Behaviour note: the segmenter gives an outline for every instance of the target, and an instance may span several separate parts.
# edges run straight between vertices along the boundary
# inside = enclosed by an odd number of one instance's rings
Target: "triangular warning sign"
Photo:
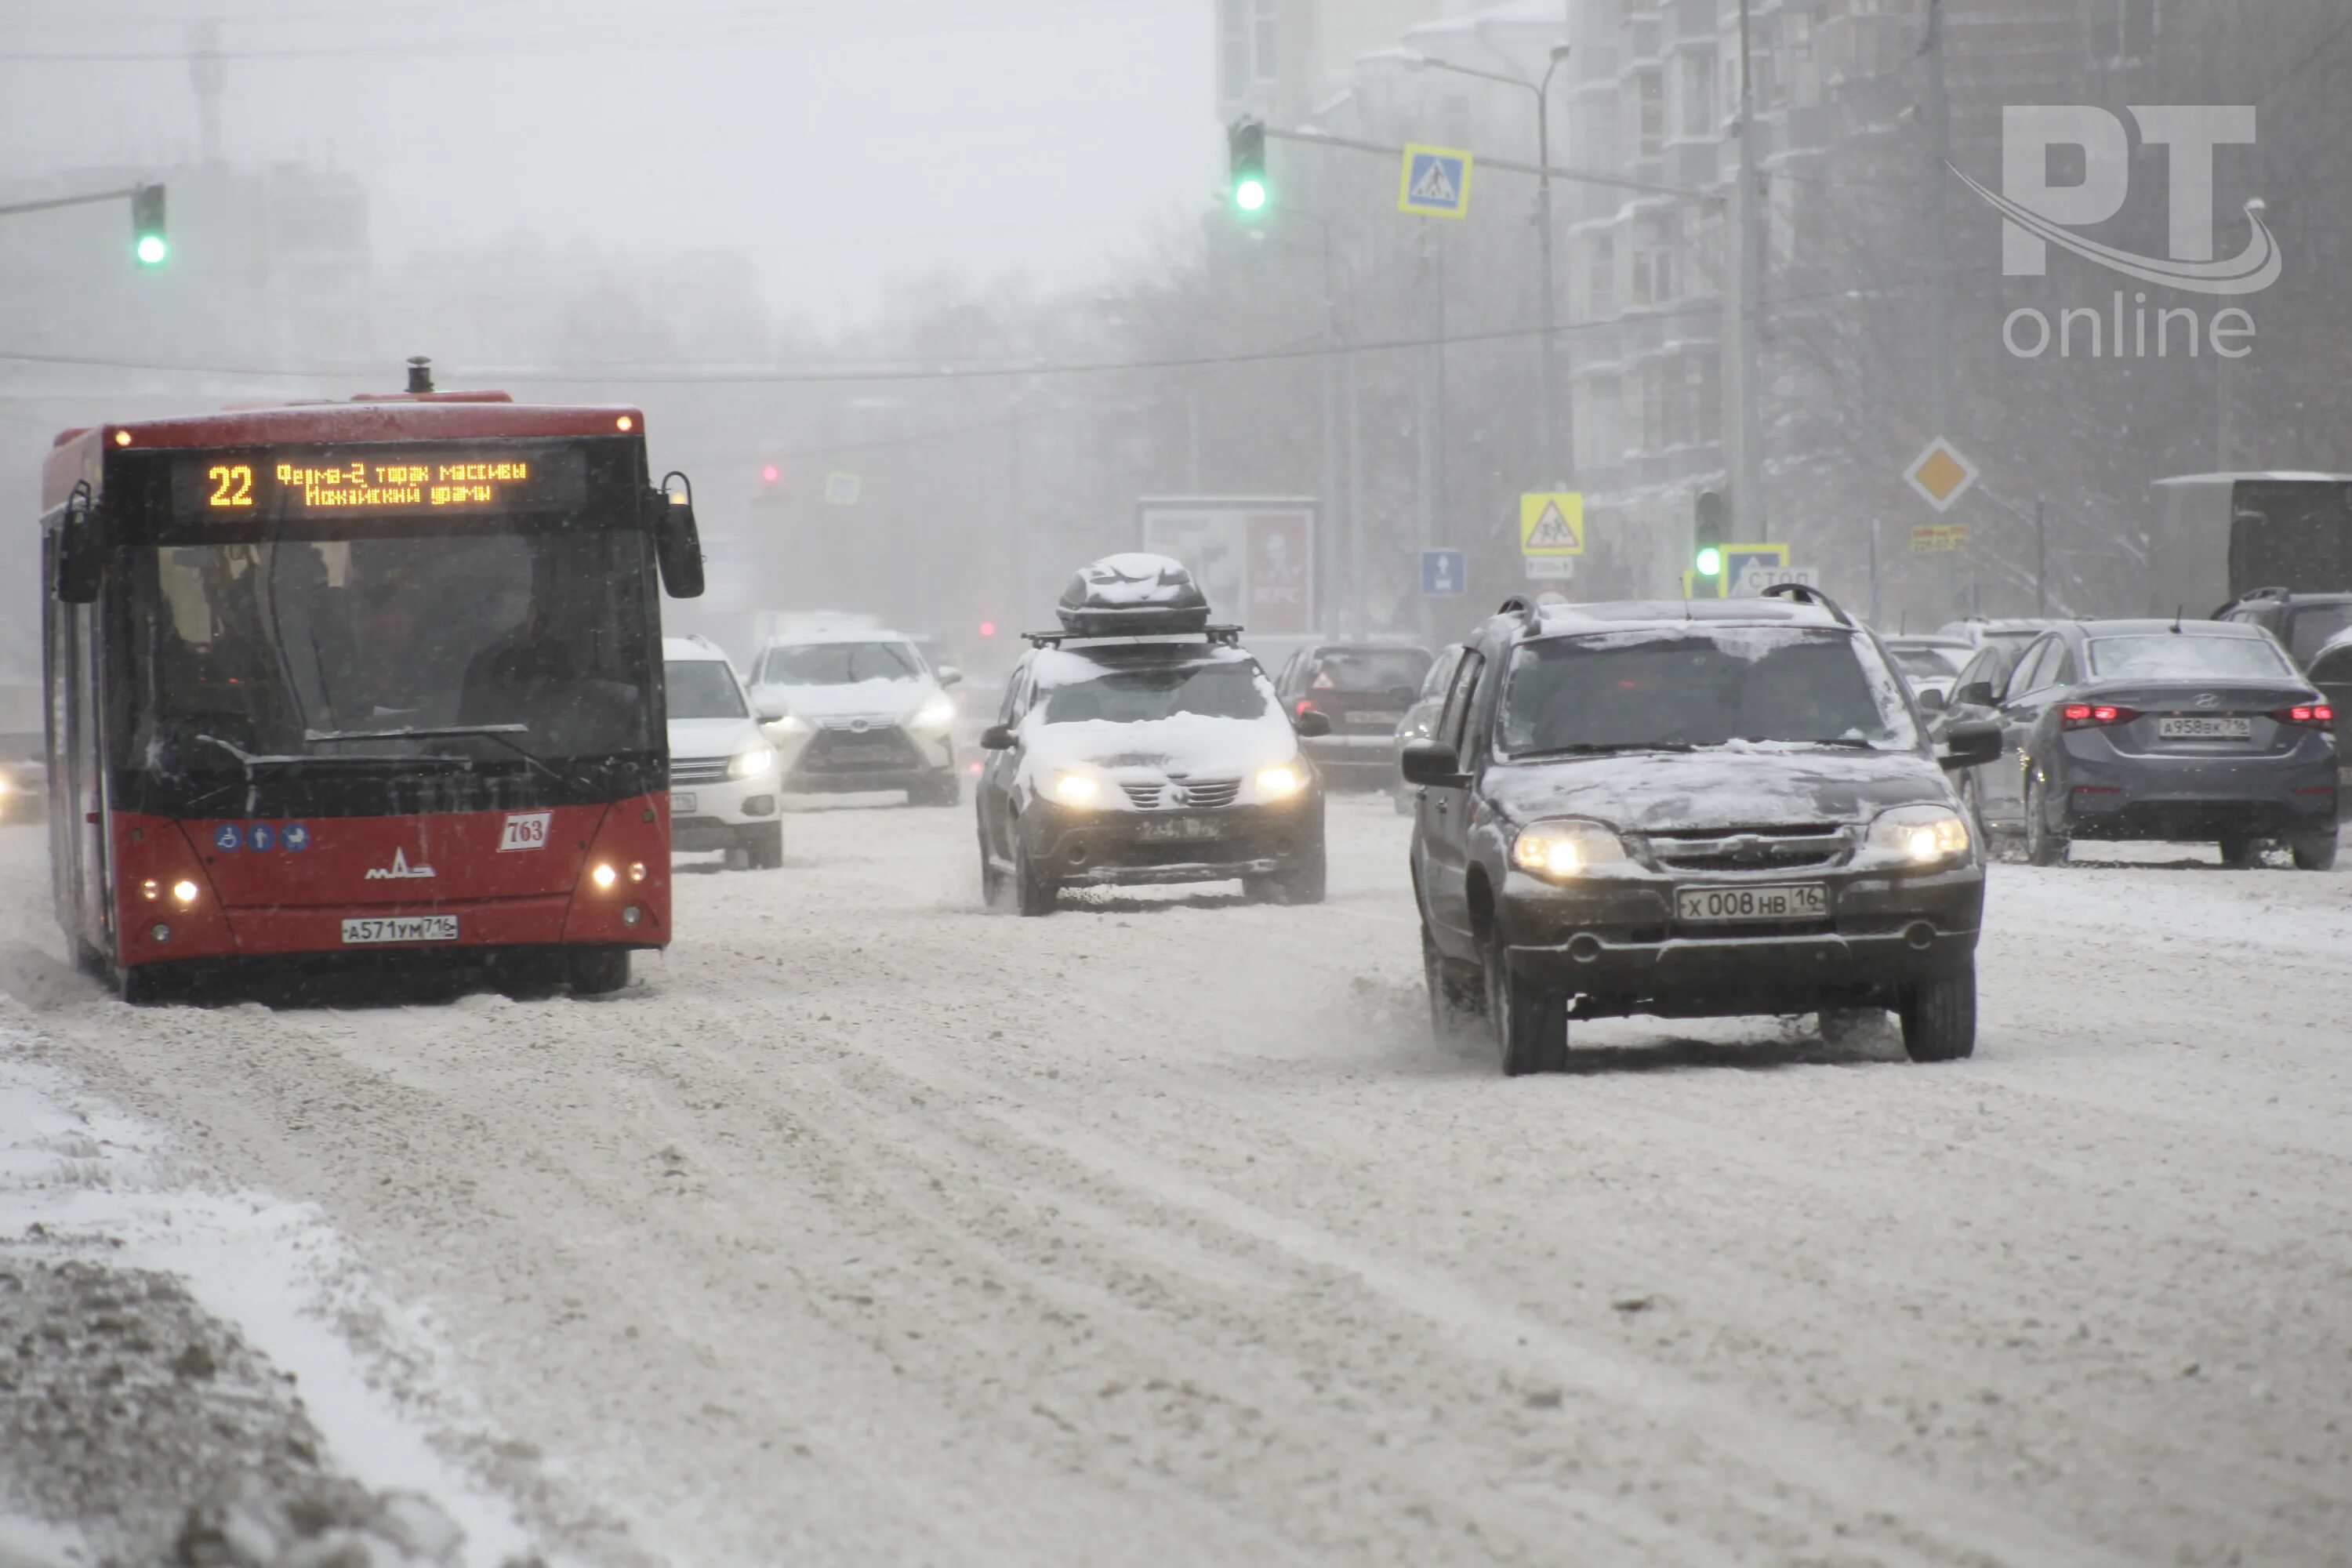
[[[1444,160],[1432,158],[1412,186],[1411,198],[1416,203],[1450,207],[1458,202],[1458,191]]]
[[[1548,501],[1538,519],[1525,539],[1523,547],[1528,551],[1574,549],[1580,541],[1556,501]]]

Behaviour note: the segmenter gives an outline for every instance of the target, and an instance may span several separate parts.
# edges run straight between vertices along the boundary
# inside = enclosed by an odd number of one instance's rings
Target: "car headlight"
[[[950,728],[957,716],[957,710],[953,703],[943,695],[928,700],[909,720],[909,727],[920,731],[940,731]]]
[[[772,747],[762,745],[748,749],[732,756],[728,765],[728,776],[736,779],[748,778],[767,771],[775,763],[777,753]]]
[[[1564,819],[1538,821],[1518,831],[1513,842],[1511,856],[1513,865],[1520,870],[1559,880],[1577,877],[1591,868],[1625,862],[1629,858],[1622,838],[1613,829],[1596,822]]]
[[[1284,799],[1297,794],[1303,788],[1307,781],[1306,770],[1296,762],[1265,768],[1256,774],[1255,783],[1260,795],[1268,800]]]
[[[1100,795],[1100,786],[1097,780],[1085,774],[1065,772],[1055,774],[1050,783],[1049,792],[1053,798],[1064,805],[1079,807],[1091,806]]]
[[[1892,858],[1906,865],[1921,867],[1937,865],[1966,857],[1972,844],[1969,827],[1959,814],[1939,805],[1922,805],[1900,807],[1883,813],[1870,825],[1864,846],[1877,858]]]

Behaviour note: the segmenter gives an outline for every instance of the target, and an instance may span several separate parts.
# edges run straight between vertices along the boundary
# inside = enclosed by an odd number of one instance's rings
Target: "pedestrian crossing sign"
[[[1461,218],[1466,215],[1473,155],[1466,151],[1410,144],[1403,149],[1398,209],[1408,214]]]
[[[1580,492],[1537,492],[1521,496],[1519,532],[1524,557],[1571,556],[1585,552],[1583,500]]]

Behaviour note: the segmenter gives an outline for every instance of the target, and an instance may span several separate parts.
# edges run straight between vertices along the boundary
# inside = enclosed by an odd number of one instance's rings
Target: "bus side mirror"
[[[700,597],[706,590],[704,563],[689,485],[681,473],[666,476],[661,488],[654,494],[652,521],[656,558],[665,590],[672,598],[686,599]],[[683,488],[674,490],[668,487],[671,479],[678,479]]]
[[[79,487],[65,507],[55,532],[53,596],[63,604],[88,605],[98,600],[102,582],[106,551],[102,517],[92,503],[89,490]]]

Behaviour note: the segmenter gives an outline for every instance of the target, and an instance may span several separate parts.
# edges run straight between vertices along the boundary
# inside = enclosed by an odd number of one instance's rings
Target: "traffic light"
[[[1231,165],[1231,199],[1237,212],[1245,216],[1255,216],[1268,205],[1269,189],[1265,175],[1265,127],[1262,121],[1245,116],[1233,123],[1228,132]]]
[[[1718,491],[1703,490],[1696,498],[1696,520],[1693,566],[1695,578],[1719,579],[1724,567],[1724,549],[1727,515],[1723,498]]]
[[[772,487],[776,485],[782,480],[782,470],[780,465],[772,462],[764,465],[761,471],[761,479],[763,485]]]
[[[160,268],[167,259],[170,248],[165,226],[165,187],[161,184],[142,184],[132,193],[131,203],[135,259],[142,268]]]

